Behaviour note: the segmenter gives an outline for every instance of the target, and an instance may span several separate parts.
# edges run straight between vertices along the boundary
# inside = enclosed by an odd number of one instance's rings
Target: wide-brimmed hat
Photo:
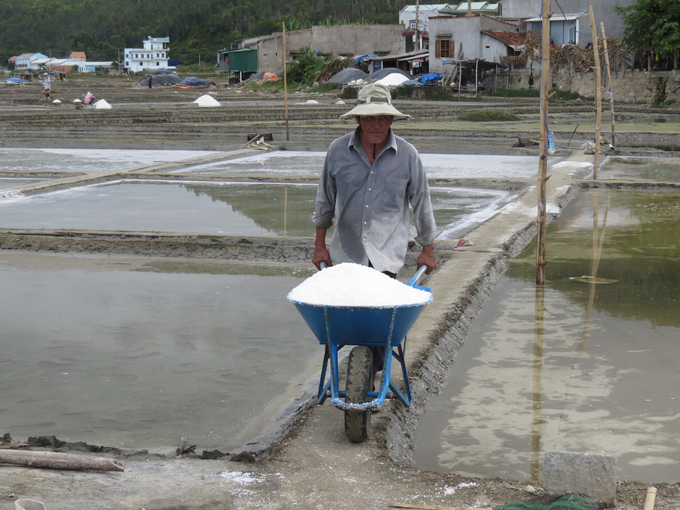
[[[361,88],[359,92],[355,107],[348,112],[339,117],[344,119],[357,116],[369,116],[386,115],[393,116],[395,120],[404,120],[411,116],[398,111],[392,104],[391,95],[389,89],[384,85],[377,83],[372,83]]]
[[[48,76],[48,73],[44,73],[44,76]]]

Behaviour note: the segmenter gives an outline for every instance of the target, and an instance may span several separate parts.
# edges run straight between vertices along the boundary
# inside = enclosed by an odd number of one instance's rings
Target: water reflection
[[[103,172],[128,168],[162,162],[171,162],[217,154],[217,152],[205,151],[157,150],[71,149],[54,148],[50,149],[0,148],[0,170],[21,171],[83,172]]]
[[[536,176],[535,157],[506,155],[428,154],[423,152],[420,156],[429,178],[527,178]],[[251,156],[207,164],[190,166],[173,172],[177,173],[238,174],[253,174],[320,175],[326,157],[326,152],[298,151],[275,151]]]
[[[680,378],[675,361],[680,353],[680,302],[680,203],[676,194],[659,192],[593,191],[581,193],[548,229],[548,256],[559,257],[548,265],[548,280],[542,294],[535,287],[535,246],[531,246],[514,262],[476,321],[449,374],[446,385],[433,400],[417,428],[415,460],[419,467],[487,477],[500,476],[533,481],[539,475],[544,451],[607,452],[617,457],[618,478],[654,482],[676,482],[680,471]],[[618,282],[609,285],[585,284],[570,278],[593,275]]]
[[[674,158],[630,157],[609,157],[602,166],[599,176],[600,179],[609,179],[639,181],[668,182],[680,182],[680,158]]]
[[[24,228],[189,232],[234,235],[313,237],[314,229],[311,218],[315,202],[317,184],[162,182],[141,182],[119,181],[110,184],[87,186],[37,195],[0,199],[1,227]],[[487,219],[512,200],[516,193],[512,191],[438,187],[432,189],[433,206],[437,223],[444,231],[439,239],[451,239],[461,236],[473,226]]]
[[[227,450],[255,436],[264,409],[278,398],[285,403],[301,391],[297,381],[310,365],[318,371],[318,343],[284,296],[308,274],[290,266],[265,277],[249,274],[244,264],[234,272],[231,263],[215,261],[184,261],[181,268],[166,267],[173,261],[132,258],[110,258],[5,254],[0,261],[0,321],[3,325],[0,335],[0,391],[3,397],[0,407],[3,429],[17,439],[35,435],[56,435],[59,439],[111,446],[145,448],[176,446],[182,437],[202,448]]]

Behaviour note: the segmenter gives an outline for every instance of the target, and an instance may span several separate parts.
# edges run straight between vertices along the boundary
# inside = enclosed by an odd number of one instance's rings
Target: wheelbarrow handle
[[[428,267],[427,265],[422,265],[418,270],[412,279],[409,281],[407,285],[411,286],[415,286],[425,273],[427,271]]]
[[[321,263],[320,261],[320,269],[322,270],[327,268],[328,267],[326,263],[327,262],[322,261]]]

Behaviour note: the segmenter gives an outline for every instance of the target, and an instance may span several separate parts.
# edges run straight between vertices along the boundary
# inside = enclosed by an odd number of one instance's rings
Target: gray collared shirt
[[[403,266],[408,245],[410,227],[409,204],[413,207],[417,235],[414,239],[422,246],[431,245],[438,234],[432,209],[428,181],[417,150],[410,144],[390,131],[384,147],[371,165],[359,138],[358,129],[332,142],[327,153],[324,167],[317,192],[315,210],[312,219],[316,227],[331,229],[335,217],[336,223],[330,247],[332,263],[351,262],[366,265],[370,262],[376,270],[397,273]]]

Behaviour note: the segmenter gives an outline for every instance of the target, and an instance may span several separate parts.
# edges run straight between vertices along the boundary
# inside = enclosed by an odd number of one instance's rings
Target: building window
[[[452,49],[454,45],[452,40],[448,39],[437,39],[435,45],[435,58],[453,58],[453,53]]]
[[[157,64],[155,65],[160,66],[160,63],[158,62],[155,63]]]
[[[416,28],[416,24],[417,20],[416,19],[412,19],[411,21],[410,19],[410,29],[415,30]]]

